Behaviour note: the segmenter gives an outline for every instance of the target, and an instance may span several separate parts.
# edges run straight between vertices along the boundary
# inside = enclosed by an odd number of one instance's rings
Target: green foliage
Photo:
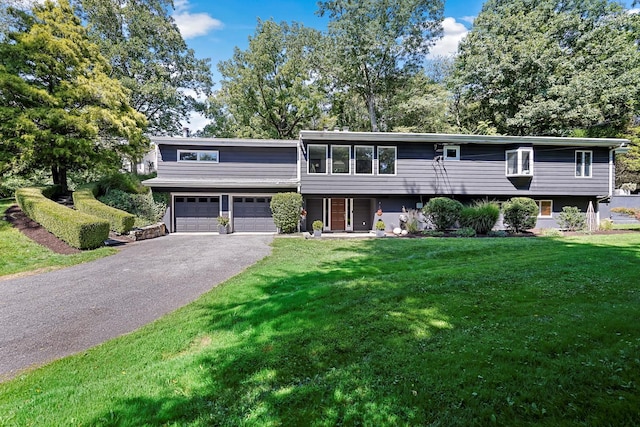
[[[71,246],[80,249],[93,249],[103,245],[109,234],[109,222],[93,216],[63,206],[45,197],[42,190],[37,188],[24,188],[16,191],[16,199],[20,207],[28,217],[42,225],[46,229]]]
[[[218,225],[223,226],[225,227],[229,225],[230,219],[229,221],[229,217],[225,216],[219,216],[218,215],[217,220]]]
[[[189,49],[176,25],[176,20],[185,15],[171,12],[175,3],[170,0],[141,0],[133,1],[111,0],[78,0],[81,14],[88,24],[89,33],[111,66],[113,75],[131,92],[131,106],[146,116],[151,134],[180,134],[183,121],[187,120],[191,111],[202,108],[195,96],[209,94],[212,84],[209,59],[197,59],[193,50]]]
[[[503,220],[506,226],[515,233],[518,233],[535,227],[537,221],[538,207],[537,203],[532,199],[524,197],[516,197],[511,199],[503,205]]]
[[[422,234],[429,237],[444,237],[445,235],[446,234],[442,231],[439,231],[430,229],[426,229],[422,231]]]
[[[454,226],[459,219],[464,206],[459,201],[444,197],[436,197],[431,199],[423,208],[423,213],[434,226],[436,230],[443,231]]]
[[[475,237],[476,235],[476,231],[474,228],[470,227],[463,227],[458,229],[453,232],[454,236],[459,237]]]
[[[571,231],[581,230],[585,228],[586,222],[586,217],[577,207],[573,206],[566,206],[562,208],[562,212],[558,214],[557,221],[561,229]]]
[[[420,215],[420,211],[413,209],[409,209],[406,214],[407,218],[405,225],[406,230],[411,234],[417,234],[420,230],[420,226],[421,220]]]
[[[162,202],[156,202],[151,193],[141,194],[135,194],[127,193],[121,190],[113,189],[103,196],[99,196],[98,200],[108,206],[128,212],[143,220],[135,225],[146,225],[158,222],[163,218],[167,205]]]
[[[464,207],[460,216],[460,225],[463,227],[469,227],[475,230],[476,234],[487,234],[495,225],[499,219],[500,209],[498,204],[488,201],[479,201],[474,204],[476,205]]]
[[[604,219],[600,221],[600,230],[606,231],[614,229],[613,228],[613,221],[610,219]]]
[[[54,184],[62,185],[66,192],[67,172],[92,169],[99,165],[120,165],[122,155],[143,154],[148,148],[148,140],[143,133],[146,121],[143,115],[135,111],[129,104],[128,93],[117,80],[110,77],[110,67],[95,45],[89,42],[86,31],[67,0],[55,2],[36,3],[31,14],[13,12],[19,24],[0,43],[0,138],[4,142],[0,148],[0,161],[10,152],[13,159],[11,168],[19,173],[48,167],[51,171]]]
[[[235,136],[240,137],[291,139],[297,138],[300,129],[312,127],[312,121],[319,117],[323,92],[317,80],[321,35],[319,31],[298,24],[276,23],[272,20],[259,21],[254,36],[249,39],[249,47],[244,51],[236,48],[232,59],[219,63],[218,68],[222,76],[221,89],[212,100],[209,115],[214,121],[205,131],[219,137]]]
[[[508,233],[506,231],[502,230],[492,230],[487,233],[487,237],[508,237]]]
[[[270,205],[272,212],[275,225],[279,229],[281,233],[292,233],[296,231],[299,225],[303,202],[302,195],[298,193],[290,192],[286,193],[278,193],[273,196]]]
[[[379,231],[384,231],[386,228],[386,224],[380,219],[376,221],[375,225],[375,229]]]
[[[563,235],[562,231],[559,230],[554,228],[546,228],[541,230],[541,235],[547,237],[562,237]]]
[[[27,187],[38,187],[50,184],[50,179],[41,173],[31,174],[30,178],[16,175],[8,175],[0,178],[0,198],[5,198],[14,197],[16,189]]]
[[[522,135],[552,135],[567,136],[582,128],[585,136],[613,136],[626,129],[636,112],[640,91],[640,52],[637,48],[639,16],[627,13],[618,2],[607,0],[588,0],[573,2],[557,0],[544,0],[533,2],[529,0],[490,0],[485,3],[470,32],[460,44],[452,85],[458,118],[463,127],[471,127],[480,120],[495,125],[499,134]]]
[[[324,0],[318,2],[319,9],[318,14],[329,18],[328,37],[325,66],[336,93],[350,101],[356,95],[364,105],[364,111],[369,120],[369,131],[376,131],[386,127],[385,120],[380,120],[382,112],[387,111],[385,103],[392,98],[397,91],[404,87],[408,77],[417,74],[429,49],[442,33],[443,1],[415,0],[363,0],[356,2],[345,0]]]
[[[99,194],[106,194],[113,190],[120,190],[127,193],[136,193],[143,194],[149,192],[149,188],[142,185],[140,177],[136,175],[128,173],[114,173],[103,177],[103,178],[98,181]]]
[[[98,184],[89,184],[80,188],[73,193],[73,197],[74,205],[77,210],[109,221],[112,231],[122,234],[129,232],[133,228],[135,220],[135,216],[124,211],[111,207],[100,202],[95,197],[98,191]]]
[[[322,221],[320,220],[316,220],[312,222],[312,227],[314,231],[322,231],[323,227],[324,226]]]

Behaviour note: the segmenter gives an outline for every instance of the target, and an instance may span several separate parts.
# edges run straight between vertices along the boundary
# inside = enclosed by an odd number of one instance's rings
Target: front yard
[[[559,238],[305,240],[276,238],[273,255],[182,309],[134,333],[0,384],[0,425],[329,425],[590,425],[640,425],[640,279],[640,232],[620,235]]]

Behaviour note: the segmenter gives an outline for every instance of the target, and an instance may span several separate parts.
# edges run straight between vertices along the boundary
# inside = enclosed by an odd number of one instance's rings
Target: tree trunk
[[[59,185],[63,194],[67,193],[68,189],[67,180],[67,171],[65,167],[56,165],[53,165],[51,171],[52,169],[52,176],[54,185]]]
[[[366,101],[369,115],[370,119],[371,127],[372,132],[378,132],[379,130],[377,121],[377,117],[375,109],[375,98],[373,94],[369,94],[367,97]]]

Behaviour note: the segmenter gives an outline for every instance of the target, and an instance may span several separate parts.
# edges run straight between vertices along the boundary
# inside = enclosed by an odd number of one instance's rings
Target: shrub
[[[409,209],[407,213],[407,220],[405,224],[406,229],[409,233],[413,234],[417,234],[420,230],[420,224],[421,220],[419,211],[414,209]]]
[[[123,234],[128,232],[133,228],[135,220],[135,216],[122,210],[111,207],[102,203],[95,198],[98,188],[97,184],[91,184],[81,187],[73,193],[73,197],[74,205],[78,211],[93,215],[106,220],[110,223],[111,230]]]
[[[605,231],[614,229],[613,228],[613,221],[610,219],[605,219],[600,222],[600,229]]]
[[[97,217],[65,207],[45,197],[42,189],[34,188],[24,188],[16,191],[16,199],[20,207],[28,217],[40,224],[50,232],[73,247],[80,249],[93,249],[103,245],[109,234],[109,223]],[[49,195],[56,190],[43,191]]]
[[[320,220],[316,220],[312,222],[312,227],[314,231],[322,231],[323,227],[323,222]]]
[[[375,229],[379,231],[384,231],[386,228],[386,224],[380,219],[376,221],[375,225]]]
[[[506,231],[502,230],[492,230],[487,233],[487,237],[507,237],[508,235],[508,233]]]
[[[460,221],[460,225],[463,227],[468,227],[474,229],[477,234],[487,234],[495,225],[499,218],[500,211],[499,207],[496,203],[487,201],[478,201],[472,206],[465,207],[461,212]]]
[[[585,216],[577,207],[573,206],[565,206],[562,210],[558,215],[557,221],[561,228],[565,230],[572,231],[581,230],[585,228],[586,220]]]
[[[430,237],[442,237],[446,234],[445,233],[441,231],[431,230],[424,230],[422,231],[423,235]]]
[[[437,197],[430,199],[423,209],[423,212],[434,226],[436,230],[443,231],[451,227],[459,220],[463,205],[458,201],[444,197]]]
[[[526,197],[516,197],[511,199],[503,205],[503,214],[504,222],[508,228],[516,233],[518,233],[535,227],[537,221],[538,205],[534,200]]]
[[[106,194],[113,190],[120,190],[129,193],[135,193],[140,194],[149,193],[149,188],[142,185],[139,178],[135,175],[126,173],[117,173],[106,176],[98,181],[99,194]]]
[[[476,232],[474,228],[468,227],[464,227],[459,229],[455,230],[453,234],[457,237],[474,237],[476,236]]]
[[[168,206],[164,203],[155,201],[152,193],[142,194],[131,194],[117,189],[113,189],[103,196],[98,198],[100,202],[112,207],[132,214],[141,219],[142,224],[156,223],[161,220]]]
[[[275,225],[278,227],[281,233],[292,233],[297,230],[299,223],[303,200],[301,194],[292,192],[286,193],[278,193],[273,196],[270,205],[272,212]]]

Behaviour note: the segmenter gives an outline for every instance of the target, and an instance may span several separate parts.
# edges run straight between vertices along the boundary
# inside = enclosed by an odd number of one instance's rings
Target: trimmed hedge
[[[98,191],[98,184],[88,184],[81,187],[73,193],[73,198],[74,204],[77,210],[109,221],[111,229],[115,232],[122,234],[129,232],[133,228],[135,220],[135,216],[129,213],[109,206],[104,204],[95,198]]]
[[[281,233],[292,233],[296,231],[299,225],[301,212],[303,204],[303,199],[301,194],[292,192],[286,193],[278,193],[273,196],[270,205],[272,212],[275,225],[278,227]]]
[[[37,188],[23,188],[16,190],[16,199],[20,207],[27,216],[41,225],[50,232],[73,247],[80,249],[93,249],[103,245],[109,234],[109,223],[94,216],[65,207],[45,197],[43,193],[52,194],[53,190]]]

